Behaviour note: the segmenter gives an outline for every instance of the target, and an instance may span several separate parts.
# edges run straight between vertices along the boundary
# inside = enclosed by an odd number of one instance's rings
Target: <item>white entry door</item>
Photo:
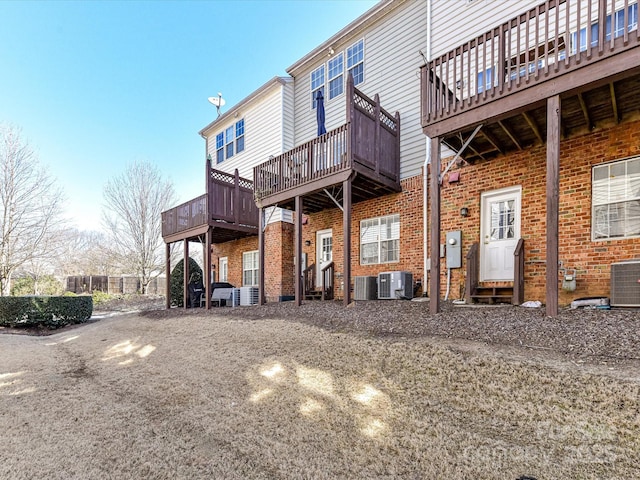
[[[514,281],[514,252],[520,236],[521,188],[520,186],[483,193],[481,197],[481,231],[480,254],[480,281]]]
[[[321,276],[323,268],[332,261],[332,229],[318,231],[316,234],[316,287],[322,287],[322,278]]]

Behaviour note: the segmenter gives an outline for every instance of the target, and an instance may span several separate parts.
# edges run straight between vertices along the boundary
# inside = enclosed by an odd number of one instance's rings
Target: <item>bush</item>
[[[106,303],[114,298],[114,296],[104,292],[96,290],[92,293],[93,303],[94,306],[98,306]]]
[[[184,258],[177,263],[170,276],[170,282],[171,305],[181,307],[183,306],[184,280]],[[189,260],[189,268],[190,276],[192,281],[202,281],[203,275],[202,270],[195,260],[190,257]]]
[[[11,327],[24,327],[43,326],[54,329],[71,324],[83,323],[90,318],[93,310],[93,301],[91,296],[54,296],[50,297],[42,296],[32,296],[28,297],[0,297],[0,326]]]

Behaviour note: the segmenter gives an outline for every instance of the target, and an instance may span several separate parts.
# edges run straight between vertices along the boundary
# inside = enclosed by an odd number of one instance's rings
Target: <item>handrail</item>
[[[474,243],[470,248],[466,256],[466,263],[467,273],[465,279],[465,299],[467,304],[473,303],[472,295],[474,294],[479,282],[479,243]]]
[[[167,236],[199,226],[207,223],[208,215],[208,207],[207,194],[204,194],[161,213],[162,221],[162,236]]]
[[[637,18],[638,4],[625,0],[546,0],[537,6],[429,61],[421,69],[422,113],[422,125],[427,126],[469,109],[574,70],[628,48],[636,48],[639,41]]]
[[[335,275],[334,262],[329,262],[326,266],[321,269],[322,287],[322,300],[329,299],[334,299],[333,291],[335,280]]]
[[[316,267],[314,263],[303,270],[302,274],[303,276],[303,297],[309,293],[315,290],[315,285]]]
[[[514,278],[512,302],[513,305],[521,305],[524,301],[524,239],[520,238],[516,246],[514,253]]]

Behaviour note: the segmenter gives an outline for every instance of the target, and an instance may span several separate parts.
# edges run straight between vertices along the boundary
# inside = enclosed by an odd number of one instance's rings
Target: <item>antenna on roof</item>
[[[220,116],[220,108],[225,105],[225,101],[222,97],[222,95],[219,91],[217,97],[208,97],[208,101],[215,106],[216,106],[218,117]]]

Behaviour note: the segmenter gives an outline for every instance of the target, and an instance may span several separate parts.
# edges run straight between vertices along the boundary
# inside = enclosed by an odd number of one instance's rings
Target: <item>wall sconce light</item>
[[[311,245],[311,241],[309,240],[305,240],[305,246],[309,247]]]
[[[467,207],[462,207],[460,210],[460,215],[463,217],[467,217],[469,216],[469,212]]]

